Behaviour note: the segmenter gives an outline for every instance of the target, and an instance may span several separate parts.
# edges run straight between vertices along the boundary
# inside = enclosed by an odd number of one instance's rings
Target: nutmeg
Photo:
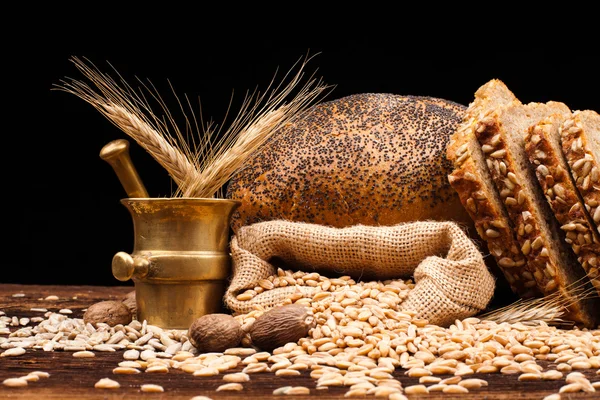
[[[252,344],[267,352],[291,342],[296,342],[302,338],[307,336],[310,329],[315,326],[314,316],[308,307],[300,304],[291,304],[273,308],[257,318],[250,329],[249,334]]]
[[[129,309],[133,317],[137,316],[137,311],[136,294],[135,290],[133,290],[126,294],[126,295],[122,301]]]
[[[132,321],[132,315],[128,307],[122,301],[109,300],[97,302],[88,307],[83,316],[84,323],[89,323],[96,327],[98,323],[105,323],[110,326],[114,326],[120,324],[126,325]]]
[[[232,316],[228,314],[216,313],[205,315],[196,319],[191,325],[188,330],[188,337],[192,345],[200,352],[222,352],[229,348],[238,347],[244,334],[240,323]]]

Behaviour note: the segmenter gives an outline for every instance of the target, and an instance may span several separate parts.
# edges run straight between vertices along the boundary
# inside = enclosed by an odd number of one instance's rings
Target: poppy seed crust
[[[379,93],[366,93],[347,96],[313,106],[302,119],[285,126],[273,134],[266,144],[244,163],[228,184],[225,197],[241,201],[241,205],[232,216],[232,228],[234,232],[241,226],[268,220],[280,219],[341,227],[359,224],[370,225],[390,225],[418,220],[453,220],[462,224],[473,224],[447,179],[453,165],[445,157],[449,138],[461,122],[466,106],[440,98]]]

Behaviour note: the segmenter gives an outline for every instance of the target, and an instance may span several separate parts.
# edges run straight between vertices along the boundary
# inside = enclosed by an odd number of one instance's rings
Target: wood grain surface
[[[27,387],[13,388],[0,385],[0,399],[83,399],[184,399],[189,400],[195,396],[206,396],[213,399],[266,398],[283,398],[306,399],[318,397],[322,399],[343,399],[348,389],[344,387],[331,387],[327,389],[315,389],[315,382],[306,370],[298,377],[278,377],[268,372],[251,375],[251,380],[243,384],[243,392],[217,392],[216,388],[223,383],[222,376],[208,377],[197,377],[179,370],[172,369],[167,373],[144,373],[133,375],[116,375],[111,372],[123,359],[121,351],[111,353],[97,352],[95,357],[89,359],[73,358],[72,352],[56,351],[28,350],[24,355],[0,358],[0,382],[5,379],[22,376],[33,371],[47,371],[51,377],[28,383]],[[47,308],[50,312],[66,308],[73,310],[72,317],[81,318],[86,307],[98,301],[112,299],[120,299],[134,287],[124,286],[107,287],[85,286],[59,286],[0,284],[0,310],[5,312],[7,316],[27,317],[40,316],[41,312],[32,312],[31,308]],[[421,398],[435,400],[440,399],[455,400],[462,399],[542,399],[549,394],[556,393],[564,383],[564,379],[553,381],[519,382],[516,375],[499,374],[476,374],[469,376],[488,380],[489,386],[478,389],[473,389],[467,394],[453,394],[433,393],[417,396],[408,395],[408,399]],[[305,386],[310,388],[310,396],[273,396],[272,391],[283,386]],[[120,389],[97,389],[93,386],[100,378],[110,378],[120,383]],[[564,393],[561,399],[600,399],[599,393]],[[397,369],[393,376],[401,381],[404,387],[418,383],[418,378],[410,378],[404,375],[405,370]],[[157,384],[165,388],[163,393],[142,393],[140,389],[142,384]],[[600,377],[594,369],[582,371],[592,382],[599,381]],[[60,298],[56,301],[40,300],[53,294]],[[23,293],[25,297],[12,297],[17,293]],[[538,360],[543,367],[553,366]],[[243,368],[239,367],[230,372],[239,372]],[[375,398],[371,395],[363,398]]]

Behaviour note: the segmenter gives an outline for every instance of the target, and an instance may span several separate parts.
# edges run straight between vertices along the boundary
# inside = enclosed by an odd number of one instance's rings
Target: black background
[[[113,66],[129,84],[138,85],[138,78],[152,82],[171,108],[178,109],[169,82],[178,96],[188,95],[201,108],[204,119],[227,126],[226,112],[229,106],[235,115],[247,91],[265,90],[273,77],[279,77],[307,54],[315,55],[304,69],[308,75],[313,73],[335,87],[325,99],[330,100],[355,93],[376,92],[440,97],[467,105],[479,86],[493,78],[500,78],[523,102],[556,100],[564,102],[573,109],[600,109],[600,76],[598,72],[600,57],[533,50],[520,52],[475,52],[457,48],[451,51],[426,43],[420,48],[396,50],[365,41],[333,46],[309,44],[299,46],[260,40],[210,41],[180,43],[171,38],[145,47],[124,35],[119,46],[110,45],[109,40],[98,42],[75,41],[76,33],[62,35],[43,31],[31,42],[14,45],[5,58],[4,100],[3,135],[7,140],[2,147],[4,174],[3,213],[5,217],[1,283],[124,285],[111,275],[111,259],[117,251],[133,251],[133,229],[130,215],[120,203],[125,193],[111,167],[98,157],[100,149],[112,139],[129,138],[88,104],[71,94],[51,89],[65,77],[84,78],[69,59],[74,56],[88,59],[104,72],[113,73]],[[175,189],[163,168],[131,139],[130,154],[151,197],[168,197]]]

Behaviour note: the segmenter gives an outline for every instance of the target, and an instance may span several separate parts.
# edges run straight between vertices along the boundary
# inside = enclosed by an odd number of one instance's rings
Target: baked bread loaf
[[[600,321],[599,298],[585,298],[574,288],[595,291],[577,258],[565,240],[565,235],[545,198],[525,151],[524,137],[530,126],[555,113],[568,118],[572,111],[563,103],[555,102],[522,104],[517,100],[508,105],[499,107],[478,122],[475,132],[480,143],[493,181],[504,203],[509,216],[516,228],[517,239],[528,261],[527,265],[543,294],[548,295],[559,291],[568,303],[569,319],[579,322],[588,327],[596,327]]]
[[[473,234],[473,222],[462,206],[456,192],[450,185],[447,178],[453,165],[444,157],[449,138],[462,118],[466,107],[454,102],[437,98],[379,93],[367,93],[348,96],[316,105],[301,119],[274,133],[265,145],[254,154],[230,180],[226,192],[226,198],[238,200],[242,203],[231,218],[231,225],[234,232],[241,226],[258,222],[278,219],[319,224],[334,227],[343,227],[360,224],[388,226],[403,222],[422,220],[447,220],[456,222]]]
[[[592,110],[579,110],[574,112],[572,116],[566,120],[561,128],[561,139],[562,147],[577,187],[583,199],[587,209],[595,224],[597,232],[600,232],[600,115]]]
[[[548,203],[566,236],[565,241],[570,244],[600,297],[600,280],[597,267],[600,260],[600,243],[594,223],[587,211],[576,187],[570,172],[570,168],[563,154],[559,128],[564,122],[566,117],[560,114],[555,114],[546,118],[529,128],[525,137],[525,149],[529,159],[535,169],[536,176]]]
[[[457,192],[463,205],[475,223],[476,231],[483,240],[490,254],[494,257],[497,267],[505,277],[512,291],[522,298],[539,297],[541,294],[533,277],[526,266],[526,259],[516,238],[515,230],[489,173],[482,149],[476,137],[474,130],[480,120],[500,106],[508,104],[517,99],[502,81],[494,78],[482,86],[476,91],[474,100],[469,106],[457,130],[451,137],[446,153],[454,168],[448,177],[450,183]]]

